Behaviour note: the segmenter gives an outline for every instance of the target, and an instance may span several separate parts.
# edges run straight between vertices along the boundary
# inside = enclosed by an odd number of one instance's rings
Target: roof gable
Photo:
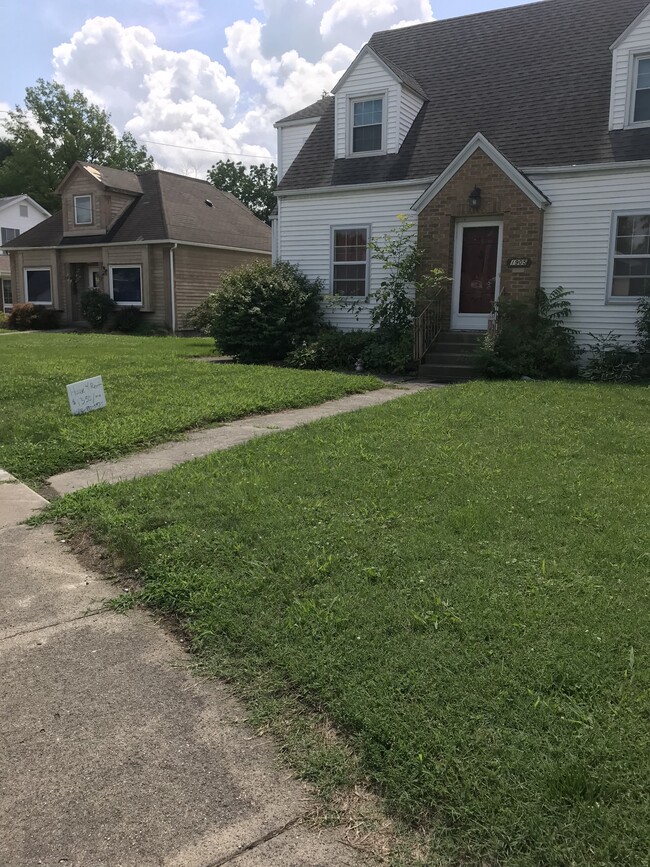
[[[547,197],[505,158],[503,154],[488,141],[481,133],[477,133],[419,198],[413,206],[413,210],[419,214],[426,206],[446,185],[475,152],[479,150],[486,154],[495,165],[535,204],[541,208],[546,207],[550,203]]]
[[[80,172],[96,183],[109,190],[135,195],[143,194],[138,174],[134,172],[103,166],[88,162],[76,161],[54,191],[62,194],[71,177]]]
[[[355,71],[364,58],[371,57],[398,83],[406,86],[423,99],[426,99],[426,95],[417,81],[407,74],[402,71],[397,64],[384,58],[367,43],[361,50],[352,63],[338,82],[332,89],[332,93],[336,94]]]
[[[31,197],[27,193],[14,196],[0,198],[0,210],[15,204],[28,203],[37,210],[45,217],[49,217],[50,213]]]

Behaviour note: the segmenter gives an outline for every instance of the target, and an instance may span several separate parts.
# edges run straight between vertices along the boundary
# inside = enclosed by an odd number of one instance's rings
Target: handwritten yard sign
[[[106,401],[101,375],[66,385],[71,412],[74,415],[82,414],[105,407]]]

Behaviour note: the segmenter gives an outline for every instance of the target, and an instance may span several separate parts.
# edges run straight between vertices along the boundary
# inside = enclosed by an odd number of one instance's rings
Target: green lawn
[[[322,372],[306,372],[279,368],[201,363],[190,360],[190,356],[211,354],[214,342],[206,339],[128,337],[111,335],[43,334],[10,334],[0,335],[0,466],[27,481],[37,482],[57,472],[97,459],[110,458],[170,439],[191,428],[229,420],[249,414],[315,404],[351,393],[380,387],[378,379]],[[108,407],[82,416],[71,417],[65,387],[67,383],[102,374]]]
[[[141,569],[146,602],[181,617],[203,661],[219,673],[226,658],[240,659],[243,672],[267,671],[307,706],[324,709],[353,746],[364,772],[376,783],[392,813],[426,830],[434,852],[455,865],[590,865],[647,865],[650,840],[650,496],[650,390],[619,386],[525,383],[477,383],[428,393],[249,443],[155,477],[88,490],[55,503],[53,513],[91,531]]]

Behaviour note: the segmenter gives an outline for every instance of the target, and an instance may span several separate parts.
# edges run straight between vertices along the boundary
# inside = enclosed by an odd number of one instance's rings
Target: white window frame
[[[387,152],[387,92],[380,92],[372,94],[350,97],[348,101],[348,118],[347,153],[348,157],[356,158],[380,155],[385,155]],[[376,100],[382,100],[382,116],[381,149],[370,151],[353,151],[354,122],[354,106],[359,103],[369,102]]]
[[[351,303],[361,300],[368,300],[369,295],[371,256],[370,244],[371,238],[371,224],[358,224],[356,225],[332,225],[330,228],[330,285],[331,295],[345,302]],[[361,230],[366,230],[366,258],[365,263],[359,261],[351,262],[335,262],[335,233],[338,231],[358,231]],[[336,264],[341,265],[354,265],[365,264],[365,291],[364,295],[340,295],[335,293],[334,274]]]
[[[25,267],[23,270],[25,303],[30,303],[36,306],[53,306],[54,302],[54,291],[52,277],[52,269],[49,267]],[[50,276],[50,301],[34,301],[29,298],[29,289],[27,276],[28,272],[40,272],[47,271]]]
[[[13,291],[12,282],[10,278],[6,277],[2,277],[0,280],[0,288],[2,292],[2,308],[3,312],[8,313],[10,312],[13,306]],[[12,293],[12,301],[10,304],[6,304],[4,296],[5,284],[9,284],[9,288]]]
[[[118,306],[133,307],[144,307],[144,291],[142,269],[142,264],[124,263],[118,263],[109,266],[109,295]],[[126,302],[122,301],[115,301],[114,295],[113,278],[113,271],[115,268],[122,269],[129,268],[138,270],[140,274],[140,301],[136,302],[130,301]]]
[[[19,215],[22,219],[29,218],[29,206],[25,203],[19,203]]]
[[[77,195],[73,196],[73,208],[74,224],[77,226],[88,226],[93,225],[94,220],[93,219],[94,214],[93,211],[93,198],[92,194],[85,194],[81,195]],[[90,199],[90,221],[79,221],[77,218],[77,201],[81,199]]]
[[[650,254],[631,254],[627,256],[623,254],[616,255],[616,244],[618,224],[618,217],[650,216],[650,207],[644,211],[639,209],[618,211],[612,212],[612,220],[610,234],[610,242],[607,283],[606,292],[606,303],[616,305],[632,305],[636,306],[641,298],[650,296],[616,296],[612,295],[614,274],[614,264],[616,258],[646,258],[650,259]]]
[[[636,97],[638,80],[639,64],[640,60],[650,60],[650,53],[646,52],[632,55],[630,55],[630,66],[628,80],[627,119],[626,128],[641,128],[650,126],[650,120],[640,121],[635,121],[634,117],[636,102]]]

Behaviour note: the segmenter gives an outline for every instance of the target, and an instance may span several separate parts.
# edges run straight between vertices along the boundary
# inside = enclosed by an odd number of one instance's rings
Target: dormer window
[[[634,94],[633,117],[633,123],[640,123],[650,121],[650,57],[637,57],[635,65],[635,74],[634,79],[635,83]]]
[[[355,154],[377,152],[384,150],[384,97],[374,97],[370,99],[355,99],[351,101],[351,125],[352,131],[351,152]]]
[[[74,219],[75,225],[89,225],[93,223],[92,206],[92,195],[81,195],[79,196],[74,196]]]

